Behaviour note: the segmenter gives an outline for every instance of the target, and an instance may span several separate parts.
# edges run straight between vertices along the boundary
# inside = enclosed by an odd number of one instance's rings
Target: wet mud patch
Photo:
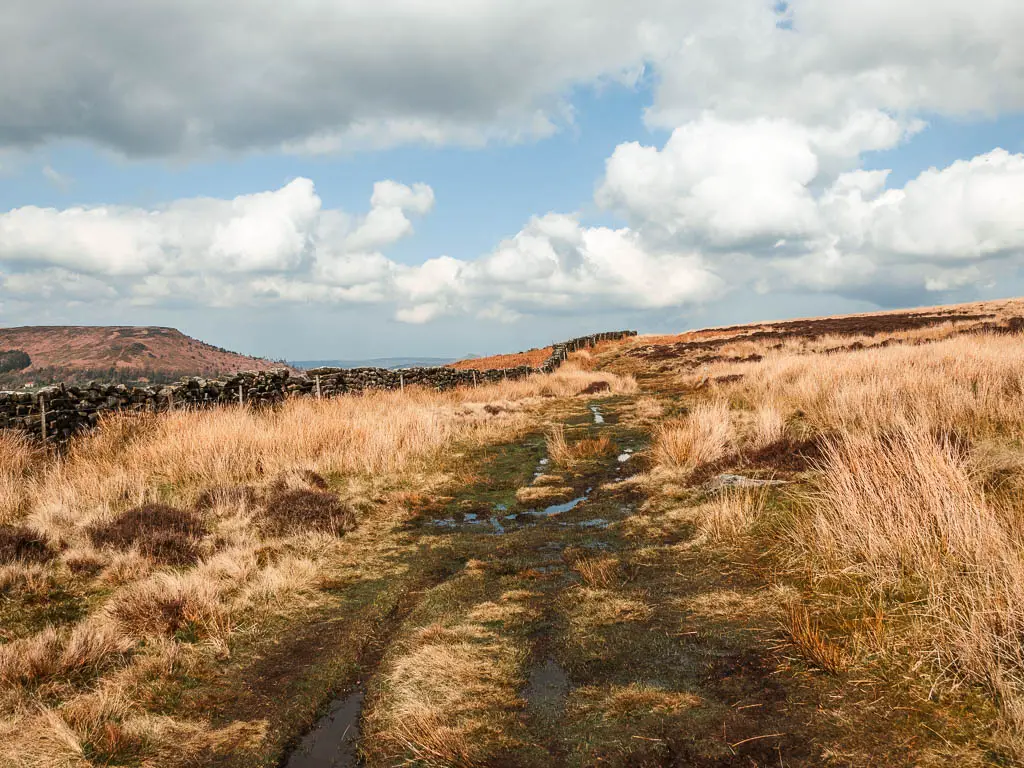
[[[304,736],[290,756],[283,764],[283,768],[355,768],[364,764],[360,756],[359,745],[362,706],[365,695],[360,687],[351,693],[334,701],[328,712],[309,733]]]
[[[526,686],[520,695],[526,702],[526,713],[528,718],[533,718],[545,722],[558,719],[563,714],[571,686],[568,673],[559,663],[550,657],[533,666],[528,673]]]

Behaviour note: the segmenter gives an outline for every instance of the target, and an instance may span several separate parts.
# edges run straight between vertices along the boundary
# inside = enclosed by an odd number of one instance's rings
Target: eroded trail
[[[316,748],[332,758],[293,760],[292,766],[402,765],[457,766],[700,766],[921,765],[924,745],[938,764],[961,755],[939,713],[915,706],[910,716],[896,693],[876,681],[840,679],[810,668],[781,638],[777,585],[752,562],[737,562],[699,536],[693,497],[649,499],[637,476],[645,466],[650,431],[638,426],[636,398],[620,397],[575,404],[554,416],[555,433],[561,423],[566,451],[541,433],[467,458],[466,480],[445,499],[421,500],[407,529],[423,539],[423,550],[462,566],[420,595],[415,606],[392,634],[365,688],[357,759],[351,738],[343,736],[332,753],[322,738]]]

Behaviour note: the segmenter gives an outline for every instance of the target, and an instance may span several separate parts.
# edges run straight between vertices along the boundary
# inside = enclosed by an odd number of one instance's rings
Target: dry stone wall
[[[393,390],[415,385],[441,390],[508,379],[520,379],[539,372],[551,373],[574,351],[596,345],[599,341],[616,340],[635,335],[635,330],[594,334],[555,344],[548,359],[536,369],[529,366],[481,371],[452,369],[445,367],[413,368],[396,371],[377,368],[317,368],[296,375],[286,369],[240,373],[225,379],[186,378],[170,386],[128,387],[122,384],[54,385],[35,392],[0,392],[0,429],[22,430],[47,441],[63,442],[76,433],[94,426],[102,414],[115,411],[156,412],[185,407],[196,408],[236,403],[257,406],[270,406],[294,396],[330,397],[369,390]]]

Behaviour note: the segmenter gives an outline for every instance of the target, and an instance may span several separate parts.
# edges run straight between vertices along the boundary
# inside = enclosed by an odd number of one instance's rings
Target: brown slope
[[[194,339],[173,328],[117,326],[27,326],[0,329],[0,350],[22,350],[31,357],[31,365],[13,376],[26,381],[35,378],[45,380],[74,379],[80,376],[100,377],[100,372],[114,370],[120,378],[130,378],[137,373],[139,378],[152,378],[154,373],[160,378],[187,375],[210,375],[247,370],[264,370],[281,366],[281,364],[224,350]]]

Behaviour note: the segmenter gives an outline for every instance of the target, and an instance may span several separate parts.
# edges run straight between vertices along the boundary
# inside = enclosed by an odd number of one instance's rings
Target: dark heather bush
[[[265,507],[265,520],[267,528],[273,533],[283,535],[313,531],[332,533],[339,536],[355,526],[355,516],[351,508],[343,504],[335,494],[320,490],[298,489],[286,489],[278,486],[272,488]]]
[[[109,523],[89,528],[89,535],[94,545],[126,549],[134,545],[159,562],[175,565],[194,563],[198,557],[198,542],[206,531],[202,518],[195,513],[162,504],[148,504],[127,511]]]
[[[9,525],[0,525],[0,564],[16,561],[44,562],[53,558],[54,554],[42,537],[28,528]]]

